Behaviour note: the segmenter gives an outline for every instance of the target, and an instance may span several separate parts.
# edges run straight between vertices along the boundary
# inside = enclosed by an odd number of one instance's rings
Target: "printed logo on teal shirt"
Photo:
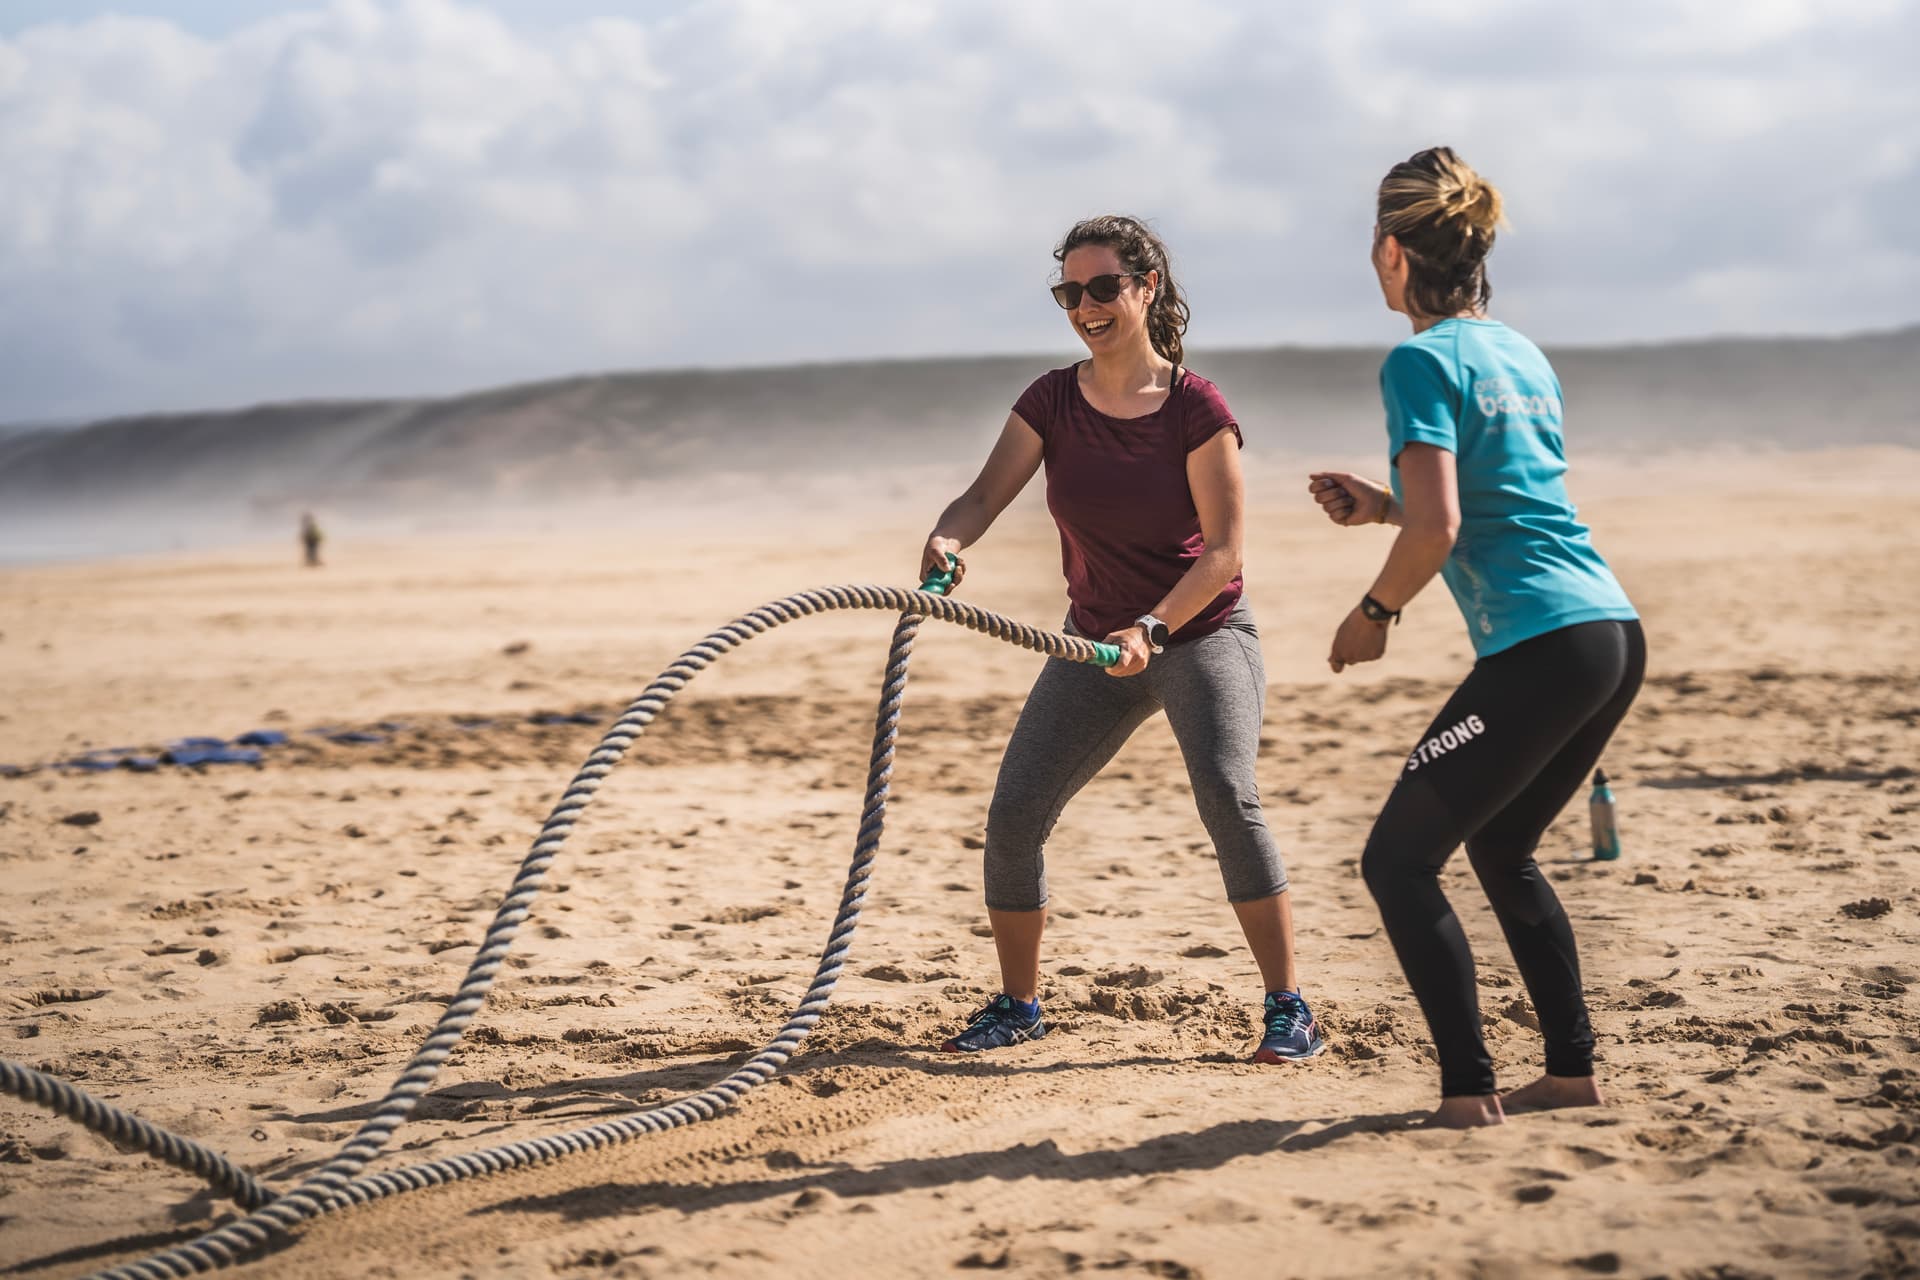
[[[1514,416],[1543,420],[1541,425],[1557,428],[1562,416],[1562,405],[1558,397],[1550,394],[1532,394],[1517,388],[1511,378],[1500,376],[1476,379],[1473,384],[1472,393],[1477,407],[1490,426],[1497,427],[1499,418]]]

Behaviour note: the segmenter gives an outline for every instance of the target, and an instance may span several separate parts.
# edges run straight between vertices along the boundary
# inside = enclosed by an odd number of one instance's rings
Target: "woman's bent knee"
[[[1370,840],[1362,856],[1360,866],[1361,876],[1376,903],[1381,903],[1397,895],[1398,891],[1410,881],[1409,867],[1383,846]]]
[[[1376,903],[1384,908],[1403,901],[1437,881],[1438,865],[1432,857],[1428,843],[1376,827],[1363,852],[1360,863],[1361,875]]]
[[[1376,901],[1423,880],[1433,881],[1460,840],[1458,824],[1431,785],[1423,779],[1403,779],[1391,793],[1371,831],[1361,859],[1361,873]]]
[[[996,793],[989,806],[985,834],[985,845],[989,862],[1006,856],[1017,860],[1036,857],[1051,828],[1050,815],[1029,798],[1006,794],[1004,788]]]
[[[1018,829],[1010,833],[1004,825],[996,826],[990,819],[984,844],[983,870],[986,904],[990,909],[1014,911],[1038,910],[1046,904],[1044,860],[1042,854],[1044,832]]]

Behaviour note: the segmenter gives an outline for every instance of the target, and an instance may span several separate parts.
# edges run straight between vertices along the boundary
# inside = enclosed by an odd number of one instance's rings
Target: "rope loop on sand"
[[[12,1060],[0,1059],[0,1090],[42,1106],[104,1136],[124,1150],[141,1150],[177,1167],[199,1175],[212,1186],[227,1193],[244,1208],[257,1208],[274,1199],[274,1193],[244,1170],[216,1152],[192,1140],[166,1131],[60,1080]]]
[[[1049,657],[1111,666],[1112,647],[1036,628],[930,591],[884,586],[832,586],[796,593],[754,609],[704,637],[662,671],[611,726],[551,810],[517,872],[460,986],[434,1028],[363,1125],[324,1166],[280,1196],[210,1149],[161,1129],[23,1064],[0,1058],[0,1090],[56,1111],[109,1138],[205,1178],[251,1212],[186,1244],[98,1273],[101,1280],[155,1280],[192,1275],[239,1262],[304,1221],[387,1197],[599,1149],[717,1116],[776,1074],[808,1036],[826,1007],[842,972],[879,848],[910,655],[917,632],[926,617],[952,623]],[[577,1130],[439,1159],[388,1172],[360,1176],[418,1104],[480,1010],[561,846],[603,782],[650,723],[701,671],[750,640],[790,621],[826,612],[861,609],[899,612],[882,686],[865,796],[843,896],[811,985],[781,1030],[748,1061],[702,1092]]]

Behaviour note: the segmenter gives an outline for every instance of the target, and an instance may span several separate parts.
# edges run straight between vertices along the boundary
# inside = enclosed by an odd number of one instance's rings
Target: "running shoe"
[[[1252,1060],[1259,1063],[1306,1060],[1320,1054],[1326,1047],[1326,1043],[1319,1033],[1316,1021],[1302,998],[1294,992],[1271,992],[1266,995],[1264,1005],[1264,1035]]]
[[[1014,1045],[1043,1038],[1048,1030],[1039,1014],[1037,1001],[1031,1018],[1007,995],[1003,993],[990,1002],[970,1020],[966,1029],[941,1045],[944,1052],[975,1052]]]

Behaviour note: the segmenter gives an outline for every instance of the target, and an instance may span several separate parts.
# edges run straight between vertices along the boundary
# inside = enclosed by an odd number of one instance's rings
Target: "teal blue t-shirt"
[[[1566,490],[1561,388],[1550,363],[1531,341],[1497,321],[1453,318],[1442,321],[1396,347],[1383,363],[1380,379],[1387,420],[1394,491],[1401,494],[1398,460],[1405,445],[1418,442],[1442,447],[1456,455],[1461,522],[1459,537],[1441,573],[1464,616],[1477,656],[1485,657],[1554,630],[1592,620],[1634,620],[1636,612],[1578,518]]]

